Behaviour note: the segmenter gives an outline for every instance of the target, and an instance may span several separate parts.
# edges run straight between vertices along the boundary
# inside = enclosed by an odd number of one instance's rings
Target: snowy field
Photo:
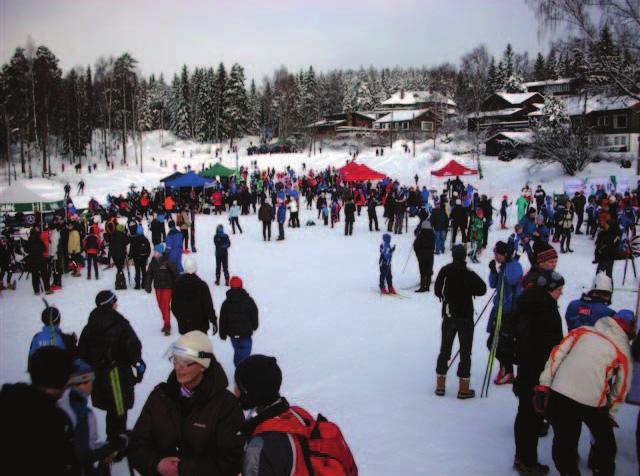
[[[239,218],[245,234],[231,236],[230,273],[241,277],[260,310],[260,327],[254,336],[254,352],[276,356],[284,372],[283,393],[290,401],[335,420],[343,429],[363,476],[412,475],[513,475],[513,423],[518,403],[509,386],[491,386],[489,399],[457,400],[456,366],[450,371],[446,398],[434,396],[436,358],[440,339],[440,304],[432,294],[413,294],[419,280],[416,258],[411,254],[405,273],[402,268],[411,251],[412,233],[392,237],[397,247],[393,262],[394,287],[407,298],[381,297],[377,290],[378,272],[377,261],[382,232],[368,232],[366,211],[357,219],[352,237],[343,236],[343,221],[333,230],[320,224],[314,213],[301,207],[301,229],[286,229],[286,241],[263,243],[260,224],[255,215]],[[30,281],[20,281],[17,291],[0,294],[0,383],[25,381],[28,346],[32,335],[40,329],[41,300],[33,296]],[[143,382],[136,387],[136,403],[128,418],[132,428],[150,390],[170,373],[171,365],[162,356],[176,337],[177,324],[173,322],[174,335],[165,338],[160,331],[162,324],[154,295],[132,290],[118,291],[119,311],[129,319],[143,343],[143,357],[149,366]],[[188,162],[198,171],[202,162],[212,163],[211,154],[201,153],[189,158],[189,151],[201,146],[177,142],[172,148],[159,148],[156,135],[145,138],[145,173],[142,177],[133,167],[106,172],[100,164],[97,174],[82,174],[87,184],[86,195],[76,201],[81,207],[92,194],[101,201],[107,193],[125,193],[130,183],[151,187],[174,170],[160,167],[149,158],[168,159],[180,168]],[[482,162],[487,178],[481,182],[481,192],[494,197],[494,205],[504,192],[514,200],[523,183],[543,184],[547,192],[560,191],[563,178],[557,167],[532,168],[529,161],[519,160],[506,164],[489,158]],[[62,329],[80,334],[100,289],[114,288],[114,269],[102,273],[99,281],[65,277],[62,290],[47,298],[62,312]],[[399,143],[382,157],[363,149],[359,160],[410,185],[416,172],[427,185],[429,169],[445,164],[452,155],[419,146],[416,159],[403,153]],[[576,253],[560,256],[558,270],[568,281],[559,305],[562,315],[568,303],[590,287],[595,268],[592,262],[593,242],[584,236],[575,236],[571,245]],[[196,227],[198,274],[210,284],[218,313],[227,288],[214,285],[213,231],[220,222],[228,229],[226,217],[197,216]],[[625,404],[619,413],[617,475],[637,474],[634,437],[638,409]],[[240,165],[257,158],[259,166],[298,167],[302,161],[314,168],[344,164],[347,152],[327,151],[310,158],[305,154],[240,157]],[[475,333],[471,385],[479,393],[487,357],[486,312]],[[27,183],[35,190],[56,198],[67,178],[74,185],[80,176],[68,172],[52,180],[36,179]],[[231,343],[213,338],[214,352],[232,380],[233,370]],[[586,175],[598,176],[631,173],[605,163],[593,164]],[[635,293],[614,292],[613,308],[634,308]],[[552,467],[551,435],[539,441],[539,460]],[[586,466],[589,438],[586,428],[580,441],[581,469],[588,474]],[[484,253],[479,264],[468,265],[486,279],[491,253]],[[509,235],[494,226],[490,234],[490,246]],[[614,282],[621,287],[623,262],[616,262]],[[451,260],[448,256],[436,256],[434,272]],[[483,307],[490,293],[475,301],[476,312]],[[235,155],[225,154],[223,164],[235,166]],[[114,474],[126,474],[126,464],[116,464]],[[628,276],[624,288],[633,288],[636,282]],[[98,411],[98,419],[104,436],[104,415]],[[317,226],[305,227],[307,219],[314,219]],[[382,209],[377,212],[382,226]]]

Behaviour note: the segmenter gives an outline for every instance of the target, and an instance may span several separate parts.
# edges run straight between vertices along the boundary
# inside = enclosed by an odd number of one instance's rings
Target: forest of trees
[[[171,130],[177,137],[205,142],[232,141],[248,134],[270,137],[286,137],[328,114],[345,111],[374,109],[397,90],[429,90],[455,99],[461,114],[478,111],[481,101],[494,91],[523,92],[522,82],[580,76],[588,84],[596,86],[609,85],[626,94],[638,94],[638,50],[629,47],[628,36],[623,37],[605,27],[590,36],[574,35],[554,43],[546,55],[539,53],[533,61],[527,53],[516,52],[509,44],[499,58],[492,57],[485,46],[478,46],[462,57],[458,65],[447,63],[432,67],[365,69],[316,72],[313,67],[296,72],[289,71],[283,66],[257,84],[254,80],[248,81],[241,65],[189,68],[185,65],[171,78],[153,75],[146,77],[139,73],[137,60],[129,52],[117,57],[99,58],[95,64],[62,72],[56,54],[44,45],[37,46],[31,41],[17,49],[0,71],[0,106],[4,125],[0,140],[4,158],[8,139],[13,154],[19,157],[20,172],[30,175],[49,172],[49,154],[62,154],[72,163],[83,160],[88,153],[108,160],[118,154],[118,160],[138,162],[143,150],[141,143],[142,132],[160,129]],[[632,80],[621,85],[619,78],[628,76]],[[134,144],[133,148],[121,147],[123,143]],[[35,158],[39,166],[32,165]]]

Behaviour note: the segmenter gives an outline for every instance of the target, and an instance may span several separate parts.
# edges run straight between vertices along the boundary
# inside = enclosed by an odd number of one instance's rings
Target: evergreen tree
[[[312,66],[304,76],[302,88],[302,110],[303,122],[305,125],[315,121],[318,117],[319,111],[317,96],[318,98],[318,88],[315,73]]]
[[[355,110],[369,110],[373,108],[374,100],[373,96],[371,93],[368,82],[368,78],[363,68],[358,73],[356,80],[355,96],[354,100],[354,104]]]
[[[248,110],[247,133],[254,135],[258,132],[258,124],[259,118],[260,102],[255,82],[252,78],[248,100]]]
[[[499,76],[498,78],[499,73],[495,63],[495,59],[492,55],[490,64],[488,68],[487,78],[486,85],[486,90],[488,94],[492,94],[499,90],[500,86]],[[462,76],[458,76],[459,79]]]
[[[181,78],[174,78],[174,86],[173,90],[174,96],[172,108],[173,112],[172,129],[176,136],[183,139],[192,138],[191,130],[190,113],[189,108],[190,92],[188,71],[185,64],[182,69]]]
[[[555,49],[551,48],[547,57],[545,64],[546,75],[546,79],[554,80],[558,78],[558,64]]]
[[[547,79],[546,63],[542,54],[538,52],[534,66],[533,77],[535,81],[541,81]]]
[[[214,84],[214,107],[215,111],[214,132],[217,141],[220,141],[228,136],[227,114],[228,110],[227,96],[226,92],[227,84],[227,74],[223,63],[221,62],[217,68]]]
[[[231,69],[226,92],[228,108],[227,109],[227,117],[229,136],[232,139],[241,137],[246,131],[248,122],[249,108],[245,85],[244,69],[239,64],[235,63]]]

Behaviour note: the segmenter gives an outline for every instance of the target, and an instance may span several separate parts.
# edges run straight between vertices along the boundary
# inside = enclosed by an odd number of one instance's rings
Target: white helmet
[[[593,290],[602,291],[612,293],[613,289],[612,279],[603,272],[599,272],[596,276],[594,280],[593,286]]]

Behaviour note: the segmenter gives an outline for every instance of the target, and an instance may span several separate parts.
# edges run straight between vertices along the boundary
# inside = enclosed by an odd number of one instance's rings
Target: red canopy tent
[[[477,170],[466,167],[454,160],[451,160],[450,162],[440,169],[431,171],[431,175],[439,177],[462,176],[474,175],[479,174]]]
[[[377,180],[381,180],[385,178],[385,175],[374,170],[363,164],[357,164],[354,162],[350,162],[350,163],[339,169],[339,171],[343,181],[347,182]]]

